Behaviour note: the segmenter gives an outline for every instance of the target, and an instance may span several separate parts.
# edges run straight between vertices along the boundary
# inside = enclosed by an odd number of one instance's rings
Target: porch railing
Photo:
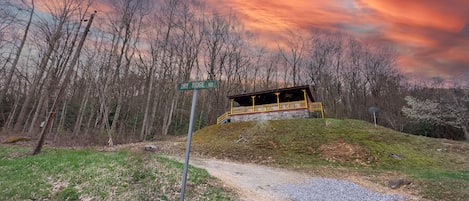
[[[268,104],[251,106],[235,107],[232,108],[231,114],[242,114],[251,113],[266,112],[284,110],[307,108],[306,103],[303,101],[296,101],[292,102],[276,103]]]
[[[310,102],[309,101],[308,106],[305,101],[294,101],[292,102],[275,103],[269,104],[251,106],[233,107],[232,110],[223,114],[217,118],[217,124],[221,124],[224,120],[229,119],[229,115],[243,114],[256,113],[287,110],[298,109],[307,109],[311,112],[321,112],[322,117],[324,117],[323,109],[322,104],[321,102]]]
[[[228,119],[229,119],[230,112],[227,112],[221,115],[217,118],[217,124],[220,124],[224,121]]]
[[[323,107],[322,102],[313,102],[309,104],[309,111],[312,112],[319,112],[321,113],[321,117],[324,118],[324,111]]]

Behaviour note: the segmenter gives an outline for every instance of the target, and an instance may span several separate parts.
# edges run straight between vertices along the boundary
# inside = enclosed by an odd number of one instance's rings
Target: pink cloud
[[[289,1],[279,0],[206,0],[206,5],[222,15],[233,13],[241,20],[247,30],[258,34],[259,44],[274,48],[283,40],[291,35],[291,31],[306,38],[314,30],[323,30],[344,32],[366,41],[380,45],[393,45],[400,53],[399,65],[402,72],[420,74],[425,77],[440,76],[446,78],[450,78],[459,74],[468,74],[469,68],[469,36],[461,36],[461,31],[469,19],[469,1],[465,0],[372,0],[331,0],[327,1],[293,0]],[[97,10],[96,24],[103,24],[107,15],[113,11],[109,0],[96,0],[91,10]],[[46,0],[37,3],[39,8],[44,10],[49,6],[59,5],[60,0]]]
[[[358,0],[354,1],[344,0],[319,1],[301,0],[290,1],[274,0],[261,0],[257,1],[241,0],[207,0],[207,4],[222,13],[233,12],[245,23],[247,29],[259,34],[264,44],[274,43],[280,39],[287,37],[289,30],[304,34],[316,29],[339,31],[347,33],[368,41],[395,46],[401,54],[399,65],[402,72],[419,74],[423,77],[430,77],[439,76],[450,79],[458,74],[469,72],[469,37],[463,37],[459,34],[469,18],[469,0],[450,0],[446,1],[434,0],[415,0],[411,1],[403,0]]]

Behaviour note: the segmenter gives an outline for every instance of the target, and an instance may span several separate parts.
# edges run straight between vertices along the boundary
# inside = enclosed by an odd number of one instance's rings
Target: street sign
[[[370,113],[379,113],[380,112],[380,108],[375,106],[371,106],[373,107],[369,107],[368,110]]]
[[[217,81],[215,80],[207,80],[205,81],[197,81],[182,83],[178,84],[177,89],[180,90],[190,90],[201,89],[205,89],[216,88],[217,86]]]
[[[373,114],[373,116],[375,127],[377,127],[376,117],[376,113],[379,113],[380,112],[380,108],[375,106],[371,106],[373,107],[369,107],[368,110],[369,112]]]
[[[207,80],[205,81],[197,81],[182,83],[178,84],[177,89],[180,90],[194,90],[191,109],[189,124],[188,134],[188,138],[186,146],[185,162],[184,165],[182,182],[181,191],[180,201],[184,201],[187,178],[189,162],[191,145],[192,138],[192,134],[194,118],[198,92],[199,89],[205,89],[216,88],[217,86],[217,81],[215,80]]]

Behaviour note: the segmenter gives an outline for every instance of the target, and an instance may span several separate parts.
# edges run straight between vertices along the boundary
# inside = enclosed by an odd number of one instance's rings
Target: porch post
[[[257,96],[251,96],[252,100],[252,112],[255,112],[255,97]]]
[[[277,93],[273,93],[276,95],[277,101],[278,110],[280,110],[280,105],[279,96],[280,92],[275,92]]]
[[[302,90],[304,94],[305,107],[308,108],[309,108],[308,103],[306,91],[307,90],[303,89]]]
[[[233,113],[234,99],[230,99],[230,114],[234,114]]]
[[[325,118],[324,115],[324,111],[323,106],[321,101],[320,103],[321,113],[323,120]]]

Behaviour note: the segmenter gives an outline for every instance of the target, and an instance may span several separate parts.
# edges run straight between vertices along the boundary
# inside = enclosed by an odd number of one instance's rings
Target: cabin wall
[[[306,109],[298,109],[296,110],[287,110],[271,112],[257,113],[248,114],[232,115],[230,116],[231,120],[231,122],[239,122],[252,121],[271,120],[292,119],[306,118],[310,118],[310,112]]]

